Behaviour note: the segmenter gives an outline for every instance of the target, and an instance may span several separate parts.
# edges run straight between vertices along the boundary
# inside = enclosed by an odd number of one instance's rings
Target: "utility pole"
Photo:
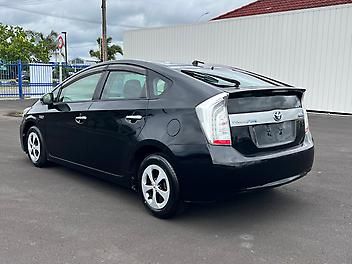
[[[106,61],[108,60],[107,51],[107,32],[106,15],[106,0],[102,0],[102,7],[101,5],[102,11],[102,31],[101,48],[101,57],[102,61]]]
[[[67,49],[68,51],[67,44],[67,32],[63,31],[62,34],[64,34],[64,40],[65,54],[65,62],[67,66],[68,63],[68,54]]]

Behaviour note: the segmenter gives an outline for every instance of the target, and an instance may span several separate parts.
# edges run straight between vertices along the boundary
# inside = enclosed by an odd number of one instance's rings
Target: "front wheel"
[[[175,172],[169,161],[161,155],[157,154],[153,154],[144,159],[140,166],[138,178],[139,192],[146,208],[155,216],[159,218],[172,218],[182,207],[182,202],[180,199],[179,183]]]
[[[28,131],[26,139],[27,145],[27,153],[29,158],[33,164],[37,167],[43,167],[47,162],[47,158],[46,149],[44,143],[43,138],[40,131],[37,127],[33,126]]]

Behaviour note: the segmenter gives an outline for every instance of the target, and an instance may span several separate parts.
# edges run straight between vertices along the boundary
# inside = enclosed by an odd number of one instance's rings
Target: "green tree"
[[[122,55],[123,55],[123,51],[121,47],[119,45],[115,44],[111,45],[112,39],[113,38],[109,37],[107,39],[108,49],[107,47],[108,53],[108,60],[115,60],[116,58],[116,54],[119,53]],[[91,57],[98,58],[100,61],[101,59],[101,51],[100,53],[102,42],[100,36],[97,40],[98,45],[100,49],[95,51],[94,50],[90,50],[89,53]]]
[[[14,62],[20,60],[24,62],[49,62],[51,55],[56,49],[56,40],[58,35],[53,31],[48,35],[46,36],[41,33],[29,30],[24,30],[22,27],[5,25],[0,23],[0,59],[7,62]]]

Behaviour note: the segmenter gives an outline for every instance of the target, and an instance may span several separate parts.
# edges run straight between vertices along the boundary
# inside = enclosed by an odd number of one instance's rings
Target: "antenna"
[[[197,60],[194,60],[192,63],[193,66],[197,67],[200,65],[198,64],[203,64],[204,66],[205,62]]]

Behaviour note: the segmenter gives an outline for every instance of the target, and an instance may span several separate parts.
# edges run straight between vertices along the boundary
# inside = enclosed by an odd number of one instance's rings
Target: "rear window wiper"
[[[215,86],[223,88],[230,87],[238,88],[241,84],[239,81],[221,76],[204,73],[197,72],[193,71],[185,70],[180,71],[192,77],[200,80]],[[224,81],[230,83],[229,85],[225,84],[221,84],[220,85],[219,80]]]
[[[200,74],[195,72],[181,71],[183,72],[190,76],[195,78],[198,79],[199,79],[208,83],[214,84],[218,83],[218,80],[215,78],[211,76],[204,74]]]

